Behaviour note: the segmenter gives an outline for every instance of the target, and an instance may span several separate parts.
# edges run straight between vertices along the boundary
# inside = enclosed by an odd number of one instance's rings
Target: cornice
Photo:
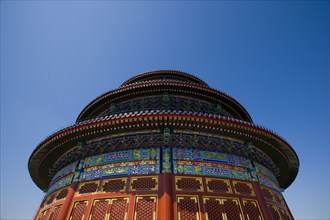
[[[40,186],[39,169],[50,157],[59,156],[74,146],[79,142],[87,141],[96,137],[121,133],[144,129],[147,130],[158,129],[160,133],[163,128],[167,127],[175,129],[191,130],[218,134],[222,134],[229,137],[234,137],[246,141],[251,141],[262,151],[272,158],[277,166],[279,166],[282,178],[280,181],[281,187],[285,188],[291,184],[298,172],[299,162],[297,155],[289,144],[285,140],[269,130],[255,124],[244,121],[212,114],[207,115],[196,112],[191,112],[169,111],[164,110],[162,111],[147,111],[133,112],[122,114],[117,114],[110,116],[88,120],[75,124],[59,131],[47,138],[35,149],[30,158],[29,163],[29,170],[34,181]]]

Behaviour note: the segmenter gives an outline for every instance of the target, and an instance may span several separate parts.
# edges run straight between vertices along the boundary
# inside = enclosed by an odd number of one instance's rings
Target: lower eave
[[[48,187],[51,178],[44,174],[52,167],[50,160],[55,161],[64,153],[75,146],[77,142],[86,141],[96,137],[101,137],[107,135],[144,129],[160,129],[173,126],[176,128],[214,133],[238,138],[242,140],[251,141],[277,163],[276,165],[280,167],[281,177],[279,181],[281,187],[286,188],[293,182],[298,172],[299,166],[299,160],[296,154],[290,145],[280,137],[268,130],[247,122],[229,118],[213,115],[215,117],[205,117],[200,115],[176,113],[176,114],[163,111],[156,114],[152,113],[134,113],[126,115],[115,115],[112,117],[100,118],[79,123],[59,131],[52,135],[40,144],[34,151],[30,157],[29,162],[29,169],[31,177],[39,188],[44,189]]]

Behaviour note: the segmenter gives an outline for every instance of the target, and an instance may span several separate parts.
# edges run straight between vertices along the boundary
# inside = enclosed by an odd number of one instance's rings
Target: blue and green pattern
[[[66,166],[57,173],[51,182],[49,192],[52,192],[60,188],[70,185],[72,181],[83,181],[113,177],[117,176],[140,175],[166,173],[182,174],[207,176],[245,180],[252,181],[259,181],[261,184],[279,191],[278,183],[274,175],[265,167],[255,162],[254,163],[256,167],[252,165],[251,161],[245,158],[234,155],[223,153],[206,151],[194,149],[164,147],[163,149],[158,148],[140,149],[121,151],[91,156]]]
[[[262,185],[266,186],[275,190],[279,192],[281,192],[281,191],[277,183],[276,183],[272,180],[265,176],[259,173],[257,176],[258,176],[259,182]]]
[[[268,169],[262,165],[256,162],[254,162],[255,165],[258,171],[259,172],[261,173],[270,179],[278,185],[279,185],[276,178],[272,172]]]
[[[119,176],[135,175],[156,174],[160,173],[159,164],[160,163],[155,163],[157,164],[136,165],[130,166],[132,165],[123,166],[119,166],[100,169],[83,172],[80,175],[79,181],[85,181],[89,180],[105,178]]]
[[[62,188],[71,184],[74,174],[71,174],[59,180],[52,185],[49,189],[47,193],[48,194],[49,194],[57,190],[58,189]]]
[[[66,166],[56,173],[50,184],[51,185],[59,179],[70,173],[75,171],[76,167],[77,167],[78,161],[75,162],[70,164]]]
[[[225,178],[231,178],[251,181],[251,174],[246,171],[241,171],[228,168],[215,167],[200,165],[192,165],[180,164],[174,163],[174,173],[177,174],[199,175],[207,176],[211,176]]]
[[[134,161],[139,160],[159,160],[159,148],[150,148],[148,149],[143,149],[131,150],[115,152],[97,155],[85,158],[84,167],[84,168],[89,167],[96,166],[118,162]]]
[[[250,160],[234,155],[223,153],[206,151],[195,149],[190,149],[174,148],[173,151],[173,159],[176,160],[191,160],[198,161],[213,162],[231,165],[237,166],[248,167],[252,168],[252,164],[251,164]]]
[[[163,148],[162,151],[162,173],[171,173],[172,171],[171,154],[171,149],[169,148]]]
[[[196,175],[211,176],[225,178],[241,179],[242,180],[257,181],[256,173],[253,168],[251,161],[245,158],[234,155],[223,153],[206,151],[195,149],[191,149],[173,148],[173,170],[175,174],[185,174]],[[194,164],[187,161],[195,161]],[[235,167],[240,167],[240,169],[235,169]]]

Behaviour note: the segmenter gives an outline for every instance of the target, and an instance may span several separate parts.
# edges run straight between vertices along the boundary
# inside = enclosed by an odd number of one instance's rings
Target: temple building
[[[121,86],[98,97],[88,104],[82,111],[74,124],[52,134],[38,145],[29,158],[28,166],[32,181],[46,193],[36,214],[34,219],[67,219],[71,220],[136,219],[146,220],[151,219],[191,219],[265,220],[294,219],[282,194],[296,178],[299,167],[299,160],[294,150],[282,137],[268,129],[255,124],[247,111],[238,101],[226,94],[210,87],[202,80],[194,76],[183,72],[168,70],[159,70],[140,74],[124,82]]]

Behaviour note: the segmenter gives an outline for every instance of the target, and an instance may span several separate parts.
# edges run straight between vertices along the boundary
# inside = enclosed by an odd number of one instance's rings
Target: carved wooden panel
[[[265,187],[261,187],[262,192],[265,198],[270,200],[274,201],[274,199],[273,194],[271,190]]]
[[[208,192],[226,193],[232,193],[232,191],[229,180],[221,179],[210,178],[206,178],[206,187]]]
[[[111,198],[111,203],[109,213],[109,218],[112,220],[126,220],[127,218],[129,202],[129,198],[113,198],[112,200]]]
[[[43,210],[40,214],[38,220],[48,220],[49,218],[50,213],[50,209],[45,209],[47,210]]]
[[[124,192],[126,189],[126,184],[127,178],[114,178],[116,179],[111,179],[103,182],[102,191],[105,192]]]
[[[204,197],[203,199],[204,207],[206,214],[206,218],[209,220],[223,219],[224,220],[231,219],[244,220],[241,207],[238,198],[233,198],[213,197]]]
[[[243,208],[245,215],[246,219],[255,220],[263,220],[263,218],[257,201],[255,200],[246,199],[242,199],[243,201]]]
[[[278,210],[276,206],[268,203],[267,205],[271,214],[273,218],[273,220],[280,220],[282,219]]]
[[[110,203],[110,199],[97,199],[99,200],[94,200],[89,217],[89,219],[94,219],[103,220],[105,219],[107,214],[108,206]]]
[[[280,213],[283,220],[293,220],[293,219],[287,210],[281,209],[280,207],[279,211],[280,209]]]
[[[235,181],[233,181],[234,189],[236,194],[252,196],[256,196],[255,195],[252,184],[250,183],[238,181],[233,180]]]
[[[58,218],[59,213],[61,209],[62,205],[58,205],[60,206],[55,206],[49,218],[51,220],[57,220]]]
[[[280,193],[274,192],[273,194],[276,202],[281,205],[284,206],[285,206],[285,205],[282,195],[278,194]]]
[[[123,220],[127,219],[128,208],[129,202],[129,198],[123,197],[114,197],[116,198],[112,198],[98,199],[94,200],[89,216],[88,220],[103,220],[107,219],[116,220]]]
[[[200,218],[200,211],[198,201],[198,196],[177,196],[177,211],[178,219],[181,220],[199,220]]]
[[[133,191],[154,190],[158,190],[158,177],[156,176],[149,176],[147,177],[132,177],[131,179],[130,190]]]
[[[72,220],[82,220],[84,217],[87,205],[88,202],[86,201],[78,201],[80,202],[75,202],[75,203],[71,212],[70,217],[69,219]]]
[[[62,189],[58,194],[57,193],[56,200],[60,200],[61,199],[66,198],[67,194],[68,194],[68,190],[69,190],[67,187],[66,189]]]
[[[196,177],[177,177],[176,175],[175,180],[175,186],[177,191],[190,191],[194,192],[198,191],[203,191],[203,185],[202,178]]]
[[[47,205],[51,204],[54,200],[56,195],[56,193],[53,193],[53,194],[49,196],[46,203]]]
[[[98,182],[89,182],[87,183],[82,183],[79,188],[78,193],[79,194],[93,193],[97,191],[98,187]]]
[[[156,218],[157,212],[156,214],[157,204],[157,196],[137,196],[135,202],[134,219],[137,220],[141,220],[139,219],[146,220],[155,220]]]

